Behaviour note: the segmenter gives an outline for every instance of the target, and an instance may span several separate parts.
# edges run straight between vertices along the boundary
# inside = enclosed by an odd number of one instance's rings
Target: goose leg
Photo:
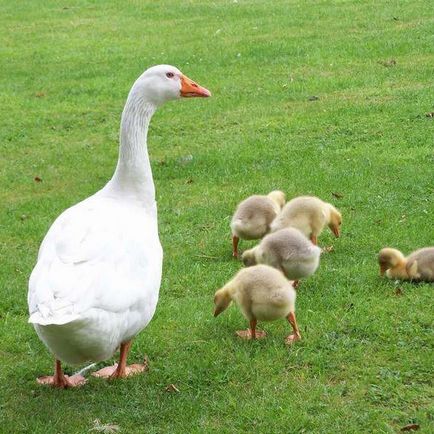
[[[256,339],[256,329],[257,321],[258,320],[254,319],[250,321],[250,329],[251,339]]]
[[[91,375],[98,377],[114,379],[115,378],[123,378],[145,371],[147,368],[147,363],[139,364],[126,365],[128,353],[131,347],[132,341],[128,341],[120,345],[120,353],[119,362],[112,366],[103,368],[95,372]]]
[[[238,256],[238,247],[239,237],[235,235],[232,236],[233,252],[233,257],[237,258]]]
[[[264,331],[256,329],[257,321],[256,319],[252,319],[251,321],[250,319],[250,328],[246,330],[240,330],[236,332],[237,336],[243,339],[261,339],[263,338],[267,335]]]
[[[78,387],[86,383],[86,379],[82,376],[77,374],[70,377],[64,374],[62,369],[60,360],[55,359],[55,372],[53,376],[46,376],[37,378],[37,382],[42,385],[49,385],[54,387],[63,388],[67,388]]]
[[[300,331],[299,330],[294,312],[290,312],[287,318],[292,327],[294,333],[290,335],[286,338],[285,342],[289,345],[296,341],[301,339]]]

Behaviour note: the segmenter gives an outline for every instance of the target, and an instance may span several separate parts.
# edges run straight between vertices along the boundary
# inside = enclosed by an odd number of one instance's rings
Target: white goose
[[[60,361],[75,364],[108,359],[120,347],[119,364],[99,370],[97,375],[105,377],[124,377],[144,369],[143,365],[126,366],[127,355],[132,339],[152,320],[158,300],[163,256],[158,234],[157,211],[154,186],[146,143],[149,122],[157,107],[167,101],[185,97],[209,97],[210,92],[183,75],[177,68],[167,65],[150,67],[135,82],[129,94],[121,119],[119,160],[113,177],[102,190],[63,212],[51,226],[40,247],[37,263],[30,277],[28,299],[30,319],[39,337],[54,355],[56,360],[54,376],[38,378],[38,382],[59,387],[73,387],[85,383],[84,378],[77,375],[70,377],[63,374]]]

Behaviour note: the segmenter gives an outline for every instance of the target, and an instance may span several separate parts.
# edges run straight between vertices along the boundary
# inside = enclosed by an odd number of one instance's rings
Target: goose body
[[[135,203],[127,200],[123,203],[107,195],[107,190],[99,193],[65,211],[53,224],[42,243],[37,263],[31,275],[29,297],[30,320],[34,325],[37,334],[58,359],[71,364],[78,364],[90,361],[100,361],[111,357],[122,342],[128,341],[147,325],[152,318],[158,301],[163,255],[158,233],[156,204],[150,209],[139,202]]]
[[[407,257],[407,271],[411,279],[419,281],[434,282],[434,247],[426,247],[418,250],[414,252]]]
[[[310,276],[315,272],[319,265],[321,249],[309,241],[298,229],[292,228],[285,228],[269,234],[264,237],[258,246],[244,252],[242,258],[245,265],[249,266],[257,264],[266,264],[282,271],[289,280],[296,280]]]
[[[40,382],[60,387],[70,387],[84,383],[82,379],[72,381],[62,374],[60,361],[74,364],[108,359],[120,346],[121,352],[119,364],[105,372],[103,376],[123,377],[127,375],[126,358],[132,338],[151,321],[157,305],[161,280],[163,254],[158,234],[157,207],[155,199],[155,191],[146,143],[149,122],[156,109],[165,102],[184,96],[210,96],[209,92],[186,77],[177,69],[169,65],[160,65],[147,69],[135,82],[129,94],[122,116],[121,124],[119,160],[113,177],[104,188],[92,196],[64,211],[51,226],[40,247],[37,263],[30,277],[28,299],[30,319],[38,335],[56,358],[56,368],[54,377],[43,377]]]

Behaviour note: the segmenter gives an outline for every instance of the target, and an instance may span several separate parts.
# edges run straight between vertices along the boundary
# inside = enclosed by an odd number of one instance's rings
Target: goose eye
[[[170,72],[167,72],[166,75],[167,78],[173,78],[174,77],[174,73]]]

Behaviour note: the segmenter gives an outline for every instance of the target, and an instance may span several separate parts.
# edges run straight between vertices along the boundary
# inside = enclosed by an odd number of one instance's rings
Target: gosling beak
[[[181,89],[180,93],[182,97],[211,97],[211,92],[205,88],[199,85],[183,74],[181,77]]]
[[[387,265],[383,264],[380,264],[380,276],[384,276],[384,275],[387,270]]]
[[[224,309],[225,308],[217,307],[216,307],[214,311],[214,317],[217,317]]]
[[[339,227],[332,227],[332,229],[331,227],[332,231],[336,238],[339,238],[340,236],[340,232]]]

